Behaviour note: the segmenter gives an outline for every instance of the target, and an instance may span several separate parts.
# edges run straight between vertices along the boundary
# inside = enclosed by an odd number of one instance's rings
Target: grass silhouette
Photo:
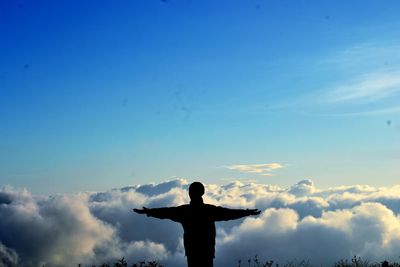
[[[258,255],[255,255],[253,259],[248,259],[244,264],[240,259],[238,262],[238,267],[311,267],[313,266],[309,263],[310,262],[305,260],[297,261],[299,260],[290,261],[283,265],[276,263],[272,260],[266,261],[260,261],[258,257]]]
[[[271,260],[261,261],[257,255],[252,258],[245,261],[239,260],[237,267],[400,267],[400,263],[394,262],[391,263],[387,261],[380,262],[371,262],[367,260],[362,259],[356,256],[350,259],[342,259],[328,266],[312,265],[309,260],[295,260],[289,261],[282,265]],[[111,264],[105,263],[98,265],[85,265],[79,264],[78,267],[168,267],[163,265],[162,265],[156,261],[140,261],[136,263],[129,265],[125,258],[122,258]]]
[[[131,265],[128,265],[127,261],[124,258],[121,259],[116,261],[115,263],[111,264],[105,263],[98,265],[91,265],[91,267],[165,267],[156,261],[140,261]],[[78,267],[84,267],[83,265],[79,264]]]
[[[351,260],[346,259],[342,259],[328,266],[324,266],[320,265],[316,266],[311,265],[309,260],[296,260],[290,261],[282,265],[276,263],[272,260],[266,261],[260,261],[257,255],[252,259],[248,259],[244,265],[241,260],[238,263],[238,267],[400,267],[400,263],[384,261],[380,263],[378,262],[369,262],[368,260],[364,260],[359,257],[355,256]]]

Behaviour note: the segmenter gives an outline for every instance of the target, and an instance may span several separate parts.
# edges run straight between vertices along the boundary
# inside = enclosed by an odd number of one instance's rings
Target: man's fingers
[[[143,209],[138,209],[134,208],[133,211],[140,214],[147,214],[148,210],[148,208],[144,207],[141,208]]]
[[[262,212],[260,210],[256,209],[251,209],[250,212],[251,215],[258,215]]]

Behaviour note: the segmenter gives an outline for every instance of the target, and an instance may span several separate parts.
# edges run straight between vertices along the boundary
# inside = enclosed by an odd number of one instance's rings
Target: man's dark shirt
[[[175,207],[148,209],[147,211],[147,215],[161,219],[169,219],[182,224],[184,231],[184,245],[187,258],[191,257],[212,258],[215,256],[215,238],[216,236],[215,221],[226,221],[241,218],[249,215],[249,211],[241,209],[230,209],[202,203],[190,203],[192,204]]]

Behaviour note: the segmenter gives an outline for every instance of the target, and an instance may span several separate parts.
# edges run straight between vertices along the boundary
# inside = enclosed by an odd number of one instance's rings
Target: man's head
[[[191,199],[192,200],[193,200],[201,198],[204,193],[205,193],[205,189],[202,183],[198,182],[193,182],[189,187],[189,195]]]

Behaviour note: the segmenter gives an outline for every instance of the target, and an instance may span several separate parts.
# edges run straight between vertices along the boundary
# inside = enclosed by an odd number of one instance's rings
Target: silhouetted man
[[[157,208],[151,209],[144,207],[141,209],[134,209],[135,212],[160,219],[169,219],[182,224],[184,231],[184,243],[186,258],[187,256],[188,267],[212,267],[215,254],[215,239],[216,235],[215,222],[231,220],[241,218],[247,216],[260,214],[259,209],[230,209],[203,203],[202,195],[205,191],[204,186],[199,182],[193,182],[189,188],[190,204],[176,207]]]

